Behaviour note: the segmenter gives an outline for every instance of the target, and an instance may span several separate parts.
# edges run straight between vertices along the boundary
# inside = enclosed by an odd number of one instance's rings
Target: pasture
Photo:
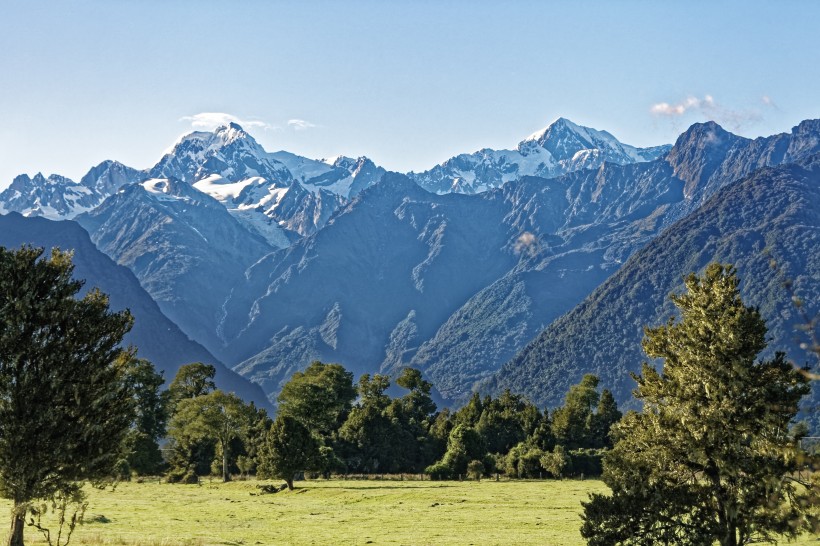
[[[253,480],[224,483],[204,481],[200,486],[157,483],[121,483],[113,491],[89,489],[86,522],[75,531],[70,544],[93,546],[110,545],[180,546],[313,544],[320,545],[395,544],[418,545],[519,545],[534,544],[555,546],[584,544],[579,534],[581,503],[592,492],[602,492],[606,487],[597,480],[537,481],[435,481],[349,480],[334,479],[297,481],[297,489],[273,494],[263,494],[257,486],[272,483]],[[27,544],[45,544],[35,529],[26,527]],[[819,543],[809,539],[792,544],[808,545]]]

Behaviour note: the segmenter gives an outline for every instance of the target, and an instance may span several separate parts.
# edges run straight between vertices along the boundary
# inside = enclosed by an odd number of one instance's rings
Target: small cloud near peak
[[[318,127],[314,123],[301,119],[290,119],[287,123],[288,127],[292,128],[294,130],[298,131],[302,131],[313,128]]]
[[[215,112],[203,112],[189,116],[183,116],[179,121],[187,121],[191,123],[192,128],[199,129],[212,130],[230,123],[235,123],[245,128],[260,128],[264,130],[276,129],[275,127],[264,121],[253,119],[242,119],[229,113]]]

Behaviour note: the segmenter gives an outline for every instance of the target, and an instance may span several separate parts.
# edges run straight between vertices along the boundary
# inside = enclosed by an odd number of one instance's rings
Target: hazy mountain
[[[52,247],[74,250],[75,277],[86,280],[85,288],[97,287],[109,295],[111,310],[129,309],[135,319],[134,327],[125,337],[124,343],[136,346],[139,350],[138,356],[151,360],[158,369],[163,371],[167,382],[172,379],[180,365],[197,361],[213,364],[217,369],[216,382],[219,388],[236,393],[246,400],[253,401],[260,406],[270,408],[269,403],[259,387],[229,370],[202,346],[186,337],[175,324],[166,317],[128,269],[117,265],[93,245],[87,234],[77,223],[70,221],[52,221],[41,218],[26,218],[16,213],[0,216],[0,245],[10,248],[18,248],[25,244],[44,247],[48,253]]]
[[[81,213],[95,208],[107,197],[118,190],[121,186],[141,180],[141,172],[113,161],[105,161],[90,170],[78,183],[59,175],[53,174],[46,178],[39,172],[32,178],[25,174],[17,176],[9,187],[0,194],[0,213],[15,211],[27,216],[40,216],[52,219],[70,219]]]
[[[627,400],[635,385],[628,372],[637,372],[644,357],[640,347],[644,326],[663,324],[675,312],[667,295],[682,291],[682,277],[714,261],[736,264],[742,282],[741,289],[745,303],[758,306],[769,327],[769,351],[784,350],[798,365],[814,358],[799,345],[808,341],[808,336],[797,327],[803,322],[784,285],[785,280],[791,281],[795,294],[805,303],[808,316],[816,316],[820,298],[820,165],[820,155],[801,160],[801,164],[760,169],[713,195],[700,209],[673,225],[627,261],[622,268],[573,310],[551,324],[508,363],[484,388],[496,392],[506,388],[525,393],[539,404],[551,406],[558,404],[569,386],[579,380],[584,373],[598,373],[604,386],[613,390],[619,401]]]
[[[420,186],[434,193],[480,193],[526,176],[535,176],[550,178],[578,170],[596,168],[605,163],[626,164],[656,160],[669,150],[669,146],[659,146],[651,148],[637,148],[621,143],[610,133],[580,126],[564,118],[560,118],[549,126],[521,141],[516,150],[501,150],[483,149],[471,154],[460,154],[425,172],[410,175]]]

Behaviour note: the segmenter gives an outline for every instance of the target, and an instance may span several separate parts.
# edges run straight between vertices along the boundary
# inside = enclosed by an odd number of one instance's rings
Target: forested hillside
[[[628,373],[638,371],[644,357],[640,345],[644,327],[662,324],[672,315],[673,309],[667,298],[669,293],[681,291],[683,277],[713,261],[736,264],[744,300],[759,307],[768,325],[769,353],[783,349],[796,364],[811,362],[816,366],[816,358],[799,345],[810,340],[799,328],[803,321],[784,283],[790,282],[795,295],[802,301],[809,316],[817,315],[820,298],[820,173],[819,156],[815,155],[799,165],[764,168],[718,192],[698,211],[675,224],[627,261],[621,269],[574,309],[549,326],[482,387],[491,392],[500,392],[506,388],[525,393],[540,405],[555,406],[569,386],[586,373],[598,373],[603,384],[612,389],[619,401],[627,401],[635,384]]]

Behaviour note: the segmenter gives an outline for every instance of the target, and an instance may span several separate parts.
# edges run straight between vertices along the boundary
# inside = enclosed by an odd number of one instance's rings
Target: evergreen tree
[[[271,426],[260,451],[259,476],[265,478],[270,477],[283,479],[286,483],[289,490],[293,490],[294,474],[313,468],[319,455],[319,443],[309,429],[296,419],[286,415],[279,415]]]
[[[540,413],[536,407],[520,395],[513,394],[507,389],[496,399],[487,398],[484,402],[480,417],[476,426],[476,431],[484,438],[488,452],[505,454],[515,445],[522,441],[535,430],[540,419]]]
[[[745,306],[740,298],[735,270],[730,265],[710,264],[702,277],[692,274],[685,279],[687,292],[671,296],[680,313],[680,320],[671,319],[665,326],[647,329],[643,347],[649,357],[664,359],[661,373],[645,362],[634,394],[644,405],[643,413],[630,413],[613,429],[617,442],[604,460],[604,480],[612,491],[611,495],[595,494],[584,506],[584,522],[581,533],[591,545],[630,544],[662,544],[739,546],[756,542],[775,542],[778,535],[793,537],[813,523],[799,497],[804,494],[790,476],[796,466],[788,425],[797,412],[799,399],[808,391],[805,378],[779,355],[767,362],[754,361],[765,346],[766,327],[757,309]]]
[[[589,416],[589,447],[596,448],[611,448],[613,444],[610,435],[611,427],[622,418],[622,413],[619,409],[613,395],[608,389],[604,389],[601,394],[595,414]]]
[[[169,415],[170,392],[160,390],[165,381],[161,373],[157,373],[152,363],[144,359],[130,358],[125,369],[125,381],[135,400],[136,410],[135,420],[126,440],[128,448],[127,462],[130,469],[140,474],[151,474],[159,472],[164,462],[159,447],[159,440],[166,435],[166,427]]]
[[[358,387],[359,401],[352,410],[339,432],[339,437],[347,443],[347,447],[345,457],[351,470],[362,472],[392,472],[396,470],[396,458],[399,454],[400,446],[396,444],[399,434],[398,425],[385,412],[392,402],[386,391],[390,385],[388,377],[380,374],[373,375],[363,374],[360,378]]]
[[[598,403],[600,395],[597,390],[599,381],[598,377],[592,374],[586,374],[578,384],[572,386],[566,395],[564,405],[553,412],[552,419],[552,429],[557,444],[561,445],[568,449],[576,449],[590,446],[591,442],[590,433],[590,427],[594,409]]]
[[[12,523],[8,541],[9,546],[23,546],[25,512],[36,499],[77,498],[83,480],[99,480],[112,475],[115,465],[122,455],[122,445],[133,419],[133,400],[124,381],[124,369],[129,357],[118,346],[133,322],[129,312],[111,313],[107,296],[94,289],[77,299],[84,282],[72,279],[73,266],[70,253],[53,250],[50,258],[42,258],[43,250],[26,247],[10,251],[0,247],[0,495],[12,501]]]

